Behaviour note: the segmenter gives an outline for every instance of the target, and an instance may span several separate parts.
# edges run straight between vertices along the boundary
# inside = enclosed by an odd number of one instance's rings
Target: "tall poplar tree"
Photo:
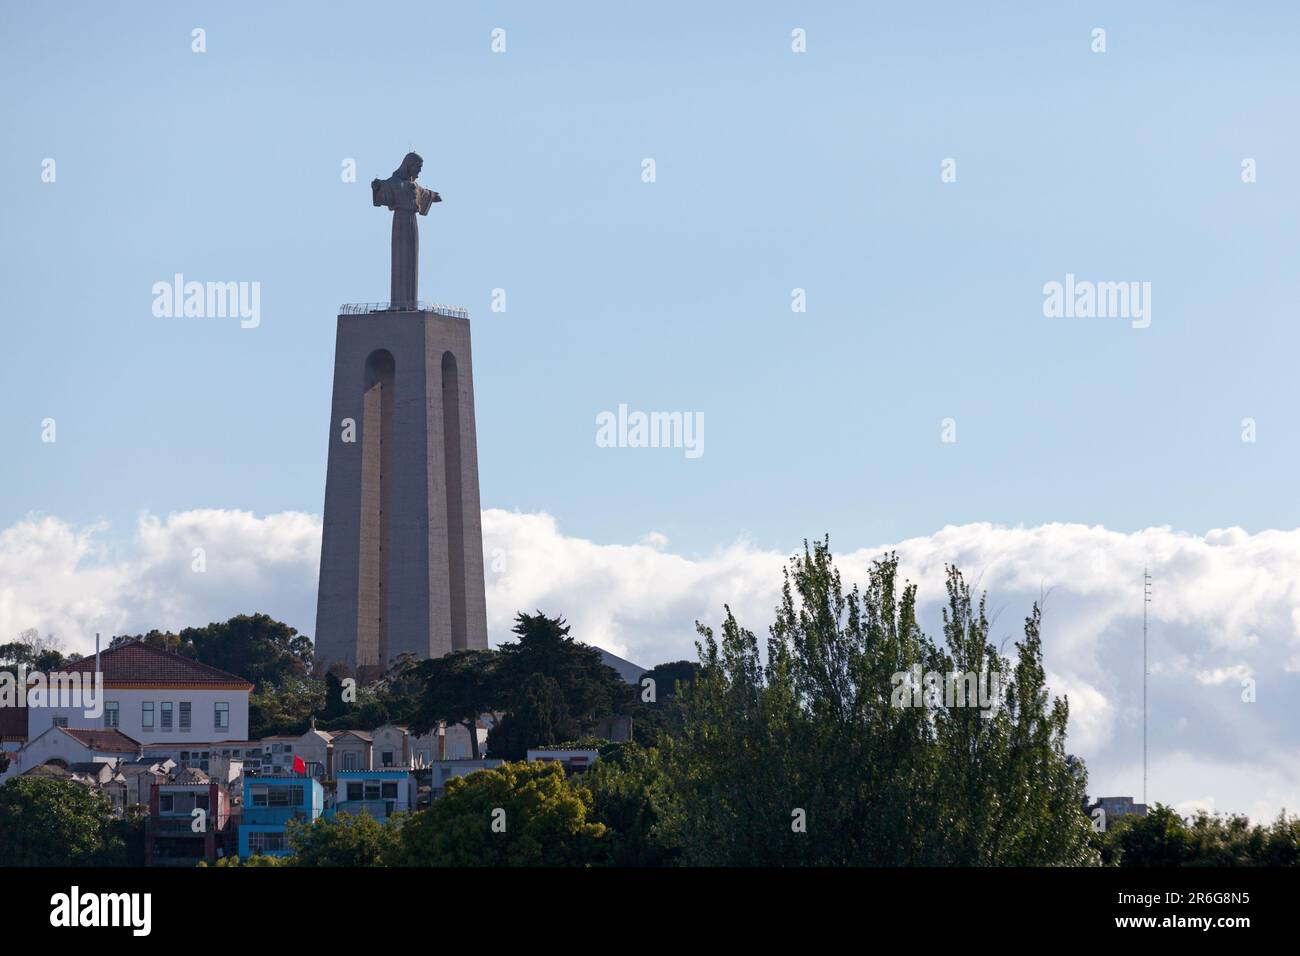
[[[700,677],[679,693],[684,728],[664,745],[664,758],[677,795],[661,824],[661,833],[682,850],[683,862],[722,865],[1040,865],[1094,863],[1083,805],[1086,778],[1067,762],[1064,743],[1068,712],[1066,701],[1047,699],[1036,605],[1027,621],[1013,661],[1002,657],[989,641],[983,600],[976,601],[958,571],[950,568],[942,645],[928,638],[918,626],[916,586],[898,581],[898,561],[893,554],[873,564],[864,590],[845,588],[825,540],[791,560],[764,654],[757,639],[727,609],[719,640],[708,627],[699,626]],[[945,684],[929,696],[926,674],[999,673],[1003,692],[999,707],[949,707]]]

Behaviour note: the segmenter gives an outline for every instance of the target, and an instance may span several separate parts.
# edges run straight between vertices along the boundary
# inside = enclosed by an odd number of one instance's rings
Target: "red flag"
[[[306,765],[301,756],[295,755],[292,768],[293,772],[306,775],[307,770]]]

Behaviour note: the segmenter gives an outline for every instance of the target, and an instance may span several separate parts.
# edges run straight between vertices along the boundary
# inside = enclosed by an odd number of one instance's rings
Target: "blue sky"
[[[127,528],[139,512],[203,508],[321,510],[335,313],[339,303],[387,298],[388,214],[371,207],[367,180],[390,173],[409,146],[427,159],[421,180],[446,198],[422,223],[422,297],[465,305],[472,321],[483,506],[553,513],[568,534],[620,542],[657,530],[687,554],[742,537],[779,550],[828,531],[845,546],[865,546],[968,521],[1100,523],[1117,530],[1296,527],[1296,268],[1296,12],[1282,3],[1242,11],[1195,4],[1000,5],[996,13],[947,5],[749,4],[724,10],[696,4],[435,4],[379,16],[350,4],[244,4],[201,10],[162,4],[2,9],[0,52],[11,94],[0,103],[2,236],[9,318],[0,328],[5,367],[0,523],[37,511]],[[1152,282],[1153,325],[1138,331],[1123,321],[1043,318],[1041,286],[1065,276]],[[178,271],[190,279],[262,282],[262,326],[152,316],[150,286]],[[595,415],[618,407],[703,412],[706,454],[595,447]],[[1257,159],[1259,182],[1240,182],[1241,158]],[[790,52],[791,28],[807,29],[808,53]],[[942,418],[957,420],[957,444],[938,441]],[[58,443],[41,444],[40,421],[56,418]],[[957,159],[958,182],[940,183],[940,161]],[[807,288],[808,312],[791,313],[792,288]],[[1089,51],[1093,27],[1107,29],[1107,53]],[[1258,442],[1239,440],[1245,416],[1258,420]],[[193,27],[207,30],[207,53],[190,52]],[[39,181],[43,158],[57,160],[57,183]],[[490,52],[492,28],[507,30],[507,52]],[[358,183],[341,182],[343,159],[357,159]],[[508,312],[488,310],[496,287],[507,289]],[[642,158],[657,160],[657,182],[640,181]]]

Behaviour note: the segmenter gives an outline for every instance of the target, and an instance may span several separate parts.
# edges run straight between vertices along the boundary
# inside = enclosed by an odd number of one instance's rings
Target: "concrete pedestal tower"
[[[374,676],[406,652],[421,660],[461,649],[487,648],[486,618],[469,321],[463,309],[421,304],[417,298],[415,217],[441,198],[413,182],[421,163],[412,153],[390,180],[372,182],[376,204],[393,208],[393,303],[343,307],[338,316],[316,631],[316,658],[322,664],[344,663],[361,677]]]

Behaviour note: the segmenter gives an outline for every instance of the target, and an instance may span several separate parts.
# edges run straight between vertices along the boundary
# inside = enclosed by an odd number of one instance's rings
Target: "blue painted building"
[[[243,810],[239,828],[238,847],[239,857],[246,858],[258,853],[268,856],[284,856],[290,853],[285,830],[289,821],[312,822],[322,815],[324,808],[324,791],[320,782],[312,778],[293,774],[280,775],[244,775]]]

